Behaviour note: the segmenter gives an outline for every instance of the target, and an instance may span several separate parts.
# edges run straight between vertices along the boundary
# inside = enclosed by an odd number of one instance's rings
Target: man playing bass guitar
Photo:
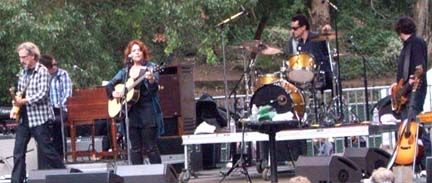
[[[427,46],[425,41],[420,36],[416,35],[416,26],[411,17],[403,16],[398,19],[395,25],[395,31],[403,42],[403,47],[397,61],[397,66],[396,83],[392,83],[392,105],[396,113],[399,114],[402,121],[406,120],[415,122],[416,115],[423,111],[423,106],[426,94],[427,85],[426,74],[416,72],[416,68],[423,67],[426,71],[427,67]],[[428,135],[424,129],[420,126],[419,133],[419,145],[424,146],[424,153],[420,152],[420,154],[424,154],[422,159],[423,159],[430,154],[430,140]],[[412,90],[412,86],[416,79],[420,79],[420,85],[414,93]],[[397,98],[402,96],[404,99]],[[415,100],[410,102],[406,100]]]

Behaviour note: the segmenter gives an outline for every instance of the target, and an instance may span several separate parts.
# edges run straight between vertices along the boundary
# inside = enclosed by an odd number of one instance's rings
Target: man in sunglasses
[[[315,71],[319,74],[315,76],[315,80],[314,87],[322,91],[328,89],[332,89],[332,75],[331,68],[328,56],[329,56],[327,47],[325,41],[317,41],[312,39],[316,37],[320,34],[315,32],[310,31],[310,27],[307,16],[300,14],[298,14],[291,19],[291,28],[292,36],[286,45],[284,49],[284,53],[287,58],[292,55],[300,53],[307,53],[312,55],[314,59],[315,63]],[[330,25],[326,25],[321,29],[324,31],[330,31],[331,29]],[[319,81],[320,78],[316,76],[324,77]]]
[[[58,67],[56,59],[52,55],[45,54],[41,56],[39,62],[47,68],[51,76],[50,83],[50,105],[53,109],[55,115],[55,119],[49,123],[49,128],[50,136],[57,151],[62,158],[64,155],[64,144],[62,143],[63,137],[61,128],[61,124],[65,122],[67,118],[67,109],[66,102],[68,97],[72,96],[72,82],[67,71]],[[43,165],[45,165],[43,162],[40,168],[45,168]]]

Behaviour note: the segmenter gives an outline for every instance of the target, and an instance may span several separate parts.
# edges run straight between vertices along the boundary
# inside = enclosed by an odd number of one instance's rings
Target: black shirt
[[[423,66],[423,70],[424,72],[421,78],[420,86],[417,90],[415,98],[415,106],[418,110],[422,111],[427,89],[427,85],[426,74],[425,72],[427,68],[427,49],[426,42],[420,37],[413,34],[403,43],[403,47],[401,51],[398,59],[397,68],[397,73],[396,82],[401,81],[399,80],[404,79],[404,81],[408,81],[408,78],[404,78],[404,70],[405,56],[409,53],[409,69],[408,76],[414,74],[416,66],[421,65]]]

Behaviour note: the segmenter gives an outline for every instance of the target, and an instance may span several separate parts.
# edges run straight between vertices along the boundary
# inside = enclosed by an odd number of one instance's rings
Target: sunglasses
[[[295,31],[301,27],[302,26],[297,26],[299,27],[291,27],[291,29]]]

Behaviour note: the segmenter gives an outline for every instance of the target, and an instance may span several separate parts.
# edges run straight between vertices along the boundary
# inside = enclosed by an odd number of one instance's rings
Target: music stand
[[[246,124],[250,129],[258,131],[258,132],[268,134],[269,138],[270,149],[270,167],[271,175],[270,173],[271,183],[277,183],[278,181],[277,172],[277,168],[276,147],[276,141],[275,137],[277,132],[283,130],[287,129],[296,128],[300,122],[297,120],[290,120],[286,121],[278,121],[258,122],[254,122],[246,123]]]
[[[242,126],[242,138],[240,146],[241,146],[240,149],[241,149],[240,156],[236,163],[225,173],[221,172],[221,173],[223,176],[221,180],[218,182],[220,183],[238,167],[242,168],[242,174],[246,175],[248,182],[249,183],[251,183],[252,182],[246,166],[245,163],[243,154],[245,146],[244,138],[245,130],[245,124],[243,121]]]

